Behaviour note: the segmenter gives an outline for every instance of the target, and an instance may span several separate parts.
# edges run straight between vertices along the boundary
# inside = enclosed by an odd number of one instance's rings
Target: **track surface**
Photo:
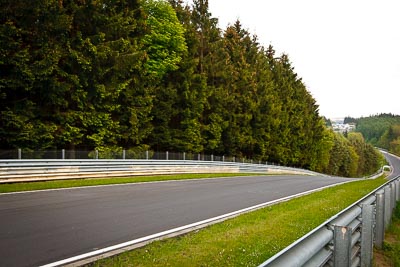
[[[320,187],[345,181],[343,178],[300,176],[255,176],[253,177],[242,177],[178,181],[85,188],[0,195],[0,266],[38,266],[67,258],[170,229],[231,212],[258,204]]]
[[[300,176],[254,176],[250,177],[242,177],[177,181],[94,187],[0,195],[0,266],[37,266],[53,262],[131,240],[224,214],[276,199],[348,180],[343,178]],[[400,174],[399,159],[386,154],[387,159],[395,166],[392,177]]]
[[[393,170],[392,174],[387,178],[391,179],[389,178],[394,178],[400,175],[400,157],[397,157],[390,154],[384,153],[384,155],[386,159],[390,164],[392,166]]]

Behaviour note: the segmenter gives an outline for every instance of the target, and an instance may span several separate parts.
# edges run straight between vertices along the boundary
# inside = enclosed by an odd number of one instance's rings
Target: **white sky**
[[[209,9],[213,17],[219,18],[219,27],[224,30],[228,24],[233,24],[238,18],[243,27],[258,36],[261,45],[266,47],[271,43],[279,56],[282,52],[288,54],[294,68],[320,106],[320,114],[330,118],[349,116],[356,117],[374,115],[378,113],[389,113],[400,114],[400,0],[239,0],[209,0]]]

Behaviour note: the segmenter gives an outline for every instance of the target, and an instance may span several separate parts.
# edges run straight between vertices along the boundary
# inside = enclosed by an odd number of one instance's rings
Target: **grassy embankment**
[[[338,186],[269,207],[231,219],[221,223],[178,237],[152,243],[144,247],[93,263],[92,266],[256,266],[311,230],[325,221],[332,216],[372,191],[386,181],[383,177],[373,180],[363,180]]]
[[[158,181],[179,180],[206,178],[235,177],[233,176],[248,176],[256,174],[236,173],[212,173],[210,174],[190,174],[168,175],[144,176],[140,176],[120,178],[87,179],[60,180],[37,182],[12,183],[8,184],[0,184],[0,193],[16,192],[23,191],[41,190],[48,189],[69,188],[76,187],[93,186],[102,185],[121,184]]]

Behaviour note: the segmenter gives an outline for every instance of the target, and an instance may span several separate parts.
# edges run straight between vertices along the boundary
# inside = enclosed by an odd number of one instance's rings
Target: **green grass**
[[[286,202],[272,206],[228,220],[224,222],[178,237],[154,242],[144,247],[93,263],[89,266],[256,266],[275,254],[337,213],[369,193],[385,182],[383,178],[372,180],[365,180],[344,184]]]
[[[396,266],[396,267],[400,266],[400,202],[398,202],[395,211],[393,215],[392,222],[385,234],[385,240],[383,245],[383,249],[381,250],[376,249],[374,255],[374,266]]]
[[[113,178],[91,179],[56,180],[54,181],[32,182],[16,183],[4,184],[0,184],[0,193],[4,193],[24,191],[40,190],[49,189],[67,188],[89,186],[132,183],[147,182],[159,181],[191,179],[208,178],[231,177],[238,176],[248,176],[256,174],[234,173],[211,173],[209,174],[190,174],[168,175],[144,176],[139,176],[124,178]]]

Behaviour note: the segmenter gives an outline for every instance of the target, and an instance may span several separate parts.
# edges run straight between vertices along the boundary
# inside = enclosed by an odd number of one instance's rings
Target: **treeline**
[[[356,131],[362,133],[368,143],[370,143],[375,146],[388,150],[393,153],[400,155],[400,116],[392,114],[380,114],[361,118],[346,118],[345,121],[351,121],[356,123]]]
[[[329,164],[325,167],[327,168],[320,171],[334,175],[346,177],[360,177],[374,173],[383,165],[384,161],[383,156],[379,153],[376,150],[373,146],[365,142],[363,135],[360,133],[352,132],[345,134],[330,132],[333,143],[330,153],[330,157]]]
[[[256,36],[252,35],[237,21],[223,30],[218,27],[218,21],[209,13],[207,0],[194,0],[192,6],[186,6],[182,0],[159,1],[153,0],[86,1],[48,0],[0,0],[0,51],[1,55],[0,66],[0,141],[2,149],[15,148],[46,149],[51,148],[112,150],[124,149],[188,152],[243,157],[300,167],[345,176],[357,174],[363,170],[350,164],[361,160],[357,149],[346,151],[350,141],[327,130],[318,112],[318,107],[302,81],[295,72],[287,55],[277,55],[271,44],[267,49],[260,45]],[[342,156],[338,149],[346,148]]]

